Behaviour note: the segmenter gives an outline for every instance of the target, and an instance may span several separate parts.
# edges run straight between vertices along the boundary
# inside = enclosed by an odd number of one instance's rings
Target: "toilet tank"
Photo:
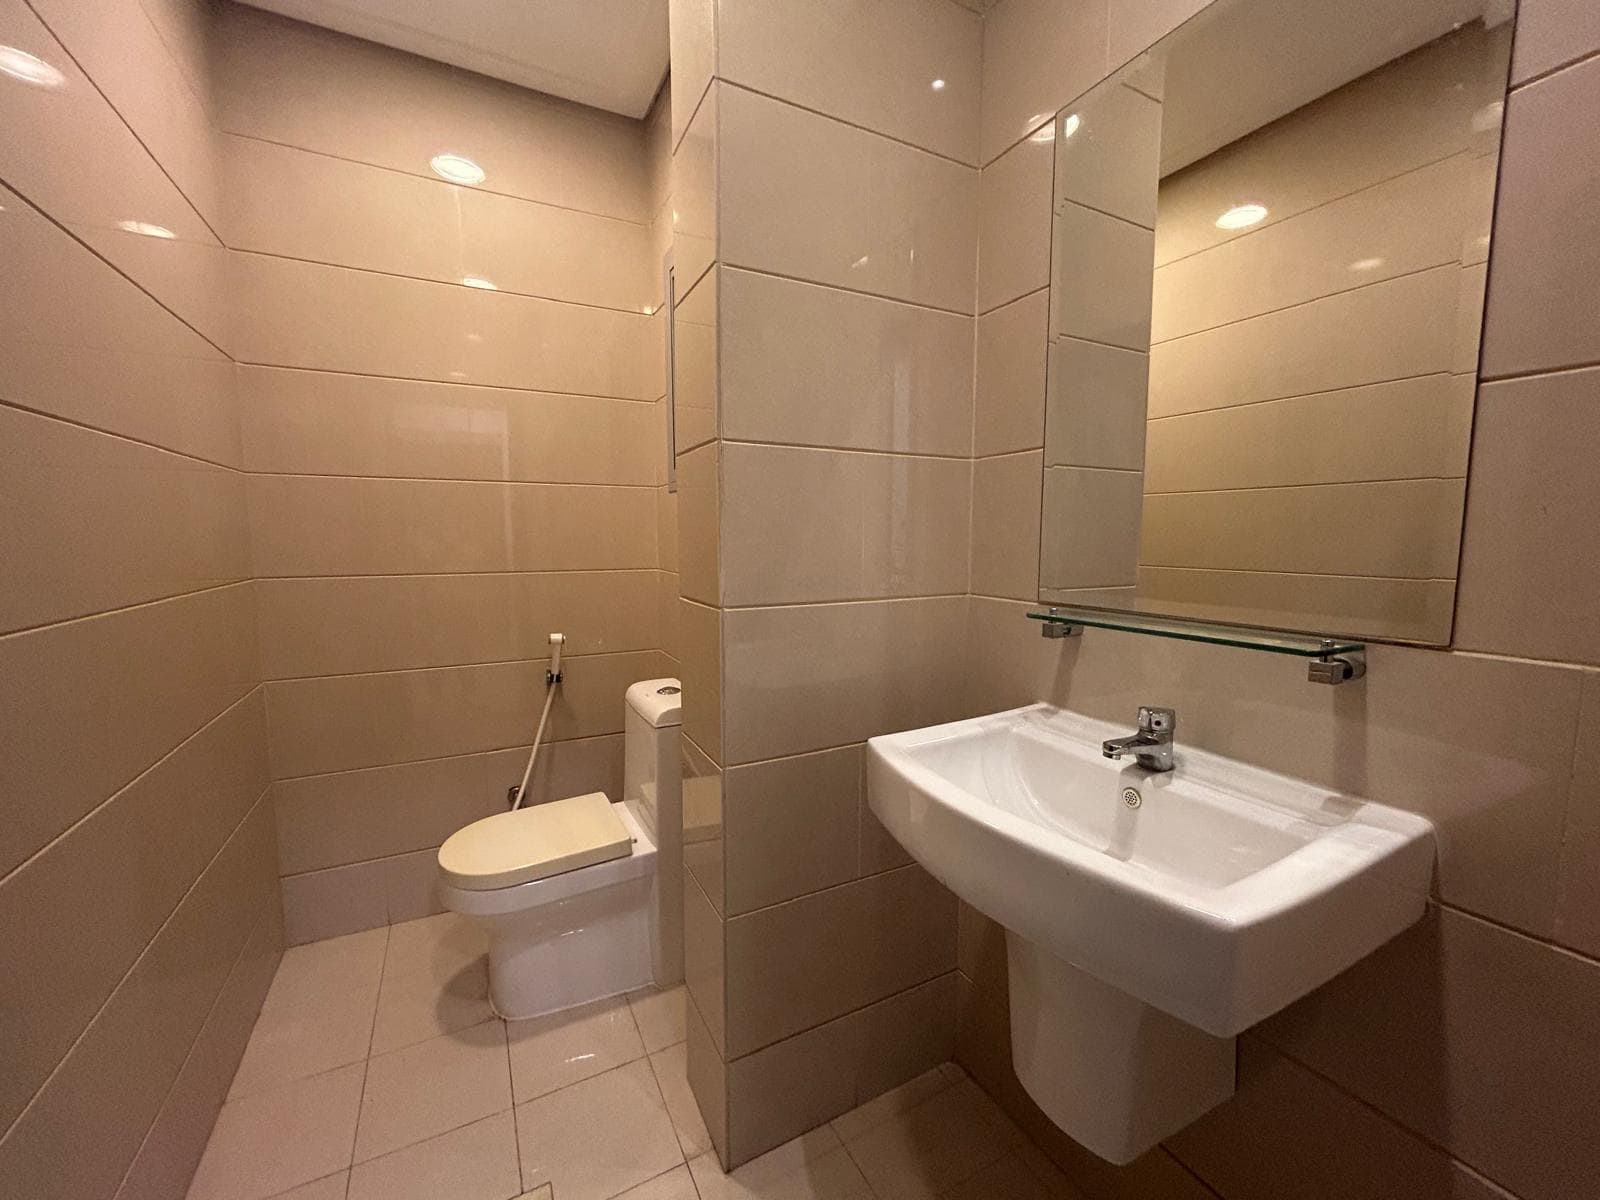
[[[681,686],[676,678],[662,678],[633,683],[626,692],[625,717],[624,799],[654,843],[661,846],[663,832],[681,830],[681,774],[679,739],[681,720]]]

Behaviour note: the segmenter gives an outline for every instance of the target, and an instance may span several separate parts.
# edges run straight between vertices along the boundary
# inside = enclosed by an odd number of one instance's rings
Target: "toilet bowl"
[[[672,983],[682,973],[663,937],[662,843],[681,857],[681,776],[678,757],[679,685],[675,678],[637,682],[627,692],[625,714],[624,801],[613,803],[598,792],[491,816],[460,829],[439,849],[439,895],[445,907],[476,922],[488,936],[490,1001],[498,1015],[510,1019],[535,1017],[657,983]],[[678,895],[666,915],[670,943]]]

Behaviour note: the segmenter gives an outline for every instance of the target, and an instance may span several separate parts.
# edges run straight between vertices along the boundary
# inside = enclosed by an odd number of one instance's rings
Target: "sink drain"
[[[1136,809],[1140,807],[1142,803],[1142,798],[1138,790],[1132,787],[1124,788],[1121,794],[1123,802],[1127,807]]]

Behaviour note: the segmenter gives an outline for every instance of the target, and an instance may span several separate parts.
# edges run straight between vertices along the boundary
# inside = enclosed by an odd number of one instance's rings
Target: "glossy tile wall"
[[[771,6],[746,0],[682,0],[672,6],[679,279],[687,245],[707,272],[678,305],[680,640],[694,772],[685,810],[699,794],[715,821],[709,837],[690,844],[686,906],[690,1077],[723,1161],[737,1164],[914,1075],[950,1052],[956,1008],[954,901],[881,831],[865,807],[862,741],[871,734],[957,715],[964,700],[954,647],[965,626],[970,500],[980,21],[972,10],[941,0]]]
[[[0,790],[5,809],[0,866],[0,1195],[36,1198],[152,1198],[180,1195],[202,1150],[282,948],[273,826],[247,542],[246,493],[221,289],[223,262],[204,3],[0,2],[0,99],[7,136],[0,140],[0,258],[6,268],[0,320],[0,724]]]
[[[620,789],[622,695],[629,682],[662,674],[664,564],[657,545],[664,504],[659,247],[664,188],[646,150],[660,130],[374,45],[233,4],[222,9],[217,49],[229,267],[249,527],[257,592],[288,939],[295,944],[436,912],[434,848],[463,823],[501,810],[540,710],[547,631],[567,634],[566,681],[551,714],[549,749],[533,782],[536,797]],[[483,174],[475,186],[441,179],[432,161],[451,153]]]
[[[1425,921],[1340,978],[1244,1036],[1237,1097],[1128,1168],[1110,1168],[1054,1131],[1021,1090],[1010,1068],[1003,941],[996,926],[963,908],[959,955],[963,1010],[957,1056],[1050,1152],[1092,1200],[1128,1197],[1434,1196],[1563,1200],[1592,1192],[1600,1111],[1589,1083],[1599,1066],[1600,879],[1600,646],[1592,613],[1600,587],[1600,543],[1564,523],[1557,537],[1548,513],[1589,511],[1600,503],[1600,380],[1597,329],[1600,162],[1577,148],[1600,113],[1600,36],[1587,5],[1522,0],[1489,278],[1487,327],[1452,650],[1373,647],[1368,678],[1357,688],[1318,689],[1271,657],[1094,631],[1071,643],[1043,643],[1023,619],[1027,590],[973,583],[969,709],[979,713],[1046,698],[1107,719],[1129,719],[1139,702],[1175,705],[1184,741],[1427,814],[1440,829],[1436,898]],[[1028,142],[1028,118],[1066,103],[1199,8],[1192,0],[1138,6],[1003,0],[985,16],[985,174]],[[1007,341],[1022,310],[979,317],[979,454],[992,413],[995,450],[1014,448],[1042,400],[1045,376],[1034,342]],[[1015,196],[1009,241],[1040,235],[1037,194]],[[1027,522],[1026,507],[1004,510],[1007,522]]]

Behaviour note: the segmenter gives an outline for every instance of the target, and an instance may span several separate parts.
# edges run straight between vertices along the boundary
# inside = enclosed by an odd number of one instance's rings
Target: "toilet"
[[[673,678],[636,682],[626,692],[624,717],[624,794],[619,802],[598,791],[490,816],[458,830],[439,849],[439,892],[443,906],[479,924],[488,938],[490,1000],[497,1014],[510,1020],[539,1016],[657,983],[664,986],[682,977],[680,905],[662,905],[662,895],[679,898],[671,883],[681,865],[680,683]]]

